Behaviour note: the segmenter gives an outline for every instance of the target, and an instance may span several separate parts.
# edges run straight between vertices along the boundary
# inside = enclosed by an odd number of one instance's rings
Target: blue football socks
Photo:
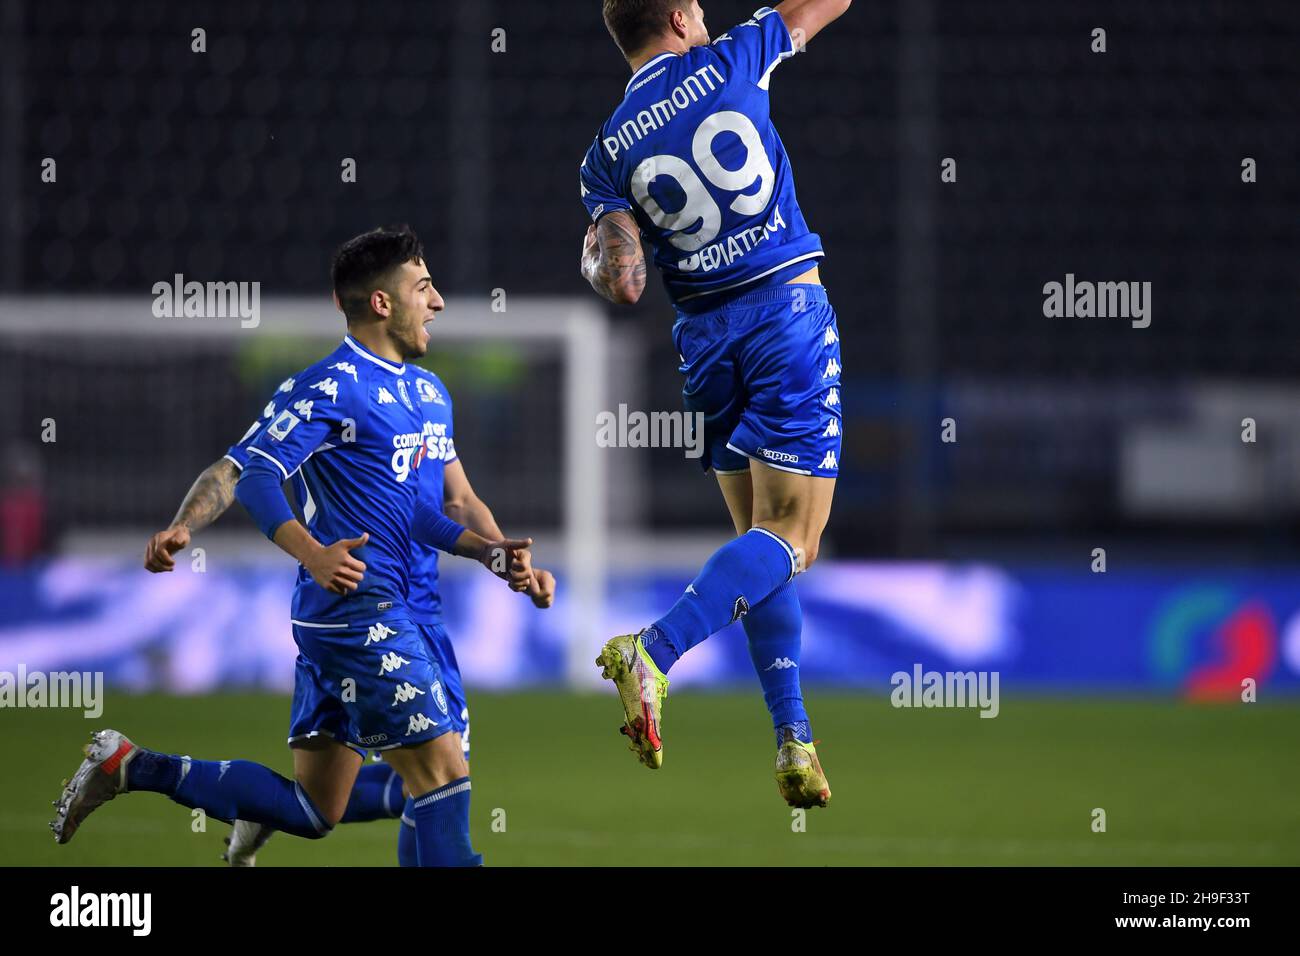
[[[677,603],[642,635],[642,644],[658,668],[666,674],[677,659],[688,650],[725,626],[739,619],[774,591],[792,579],[796,566],[795,550],[779,536],[765,529],[756,527],[732,540],[714,553]]]
[[[414,802],[412,798],[407,798],[401,815],[398,840],[398,861],[400,867],[419,867],[418,839],[414,817]]]
[[[428,793],[412,799],[408,813],[415,823],[419,867],[461,867],[482,865],[482,857],[473,851],[469,834],[470,778],[466,776],[453,781]]]
[[[808,743],[812,740],[808,716],[805,710],[800,687],[799,674],[802,622],[802,611],[793,579],[753,607],[741,621],[748,639],[749,652],[763,689],[765,702],[773,721],[778,748],[782,742],[784,729],[790,728],[795,739]]]
[[[394,818],[400,815],[403,803],[401,778],[388,764],[379,762],[367,762],[359,771],[349,798],[348,804],[340,823],[364,822]]]
[[[127,765],[127,789],[160,792],[186,807],[201,809],[212,817],[228,822],[238,819],[265,824],[287,833],[313,839],[327,835],[331,830],[300,786],[262,765],[247,761],[207,761],[172,755],[166,755],[141,749]]]

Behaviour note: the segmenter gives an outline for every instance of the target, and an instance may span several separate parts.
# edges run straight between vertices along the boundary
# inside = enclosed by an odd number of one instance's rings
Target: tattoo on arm
[[[598,293],[611,302],[620,303],[634,302],[643,291],[646,278],[646,265],[641,245],[639,229],[631,215],[618,210],[602,217],[597,225],[598,254],[583,260],[583,274]]]
[[[239,469],[228,458],[222,458],[205,469],[190,488],[172,522],[172,526],[185,525],[191,533],[196,533],[210,524],[230,507],[234,499],[234,489],[239,476]]]

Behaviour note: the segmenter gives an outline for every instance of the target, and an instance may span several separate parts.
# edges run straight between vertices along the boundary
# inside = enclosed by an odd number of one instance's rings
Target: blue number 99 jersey
[[[797,203],[789,160],[769,116],[768,83],[775,66],[796,52],[789,32],[778,12],[765,8],[712,42],[682,54],[665,53],[649,60],[632,76],[623,99],[588,150],[580,171],[581,195],[593,221],[614,210],[631,210],[654,251],[654,259],[674,303],[684,312],[714,309],[729,298],[765,285],[783,283],[809,269],[823,253],[819,237],[808,229]]]

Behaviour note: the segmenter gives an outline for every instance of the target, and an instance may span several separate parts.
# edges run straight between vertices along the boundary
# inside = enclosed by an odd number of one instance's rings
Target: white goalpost
[[[608,459],[595,440],[596,417],[607,405],[610,335],[608,319],[599,305],[586,298],[504,296],[498,292],[496,296],[452,296],[432,327],[433,346],[507,343],[535,351],[550,350],[561,359],[561,393],[558,397],[560,448],[554,466],[559,472],[561,493],[559,534],[562,541],[565,601],[571,612],[567,649],[566,677],[572,685],[584,684],[600,642],[609,564]],[[152,295],[133,296],[0,296],[0,337],[21,354],[40,354],[58,347],[56,340],[65,337],[114,342],[139,353],[162,340],[189,340],[221,350],[220,339],[234,349],[253,335],[266,342],[281,337],[330,339],[341,326],[329,322],[339,317],[327,297],[269,297],[258,303],[256,323],[233,317],[156,317]],[[510,467],[507,461],[475,463],[477,469]],[[519,409],[519,428],[528,428],[528,408]],[[86,371],[93,376],[93,355]],[[186,400],[201,403],[201,394]]]

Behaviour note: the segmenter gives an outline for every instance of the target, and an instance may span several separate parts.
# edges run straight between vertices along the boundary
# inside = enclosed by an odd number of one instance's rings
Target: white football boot
[[[126,792],[127,765],[140,748],[118,731],[108,729],[94,732],[89,743],[83,749],[85,758],[72,779],[64,782],[62,794],[53,804],[56,809],[56,817],[49,825],[58,844],[68,843],[83,821],[95,810],[121,793]]]
[[[228,848],[221,858],[232,867],[254,867],[257,853],[266,843],[275,832],[274,828],[264,824],[241,820],[236,820],[233,825],[231,835],[225,839]]]

